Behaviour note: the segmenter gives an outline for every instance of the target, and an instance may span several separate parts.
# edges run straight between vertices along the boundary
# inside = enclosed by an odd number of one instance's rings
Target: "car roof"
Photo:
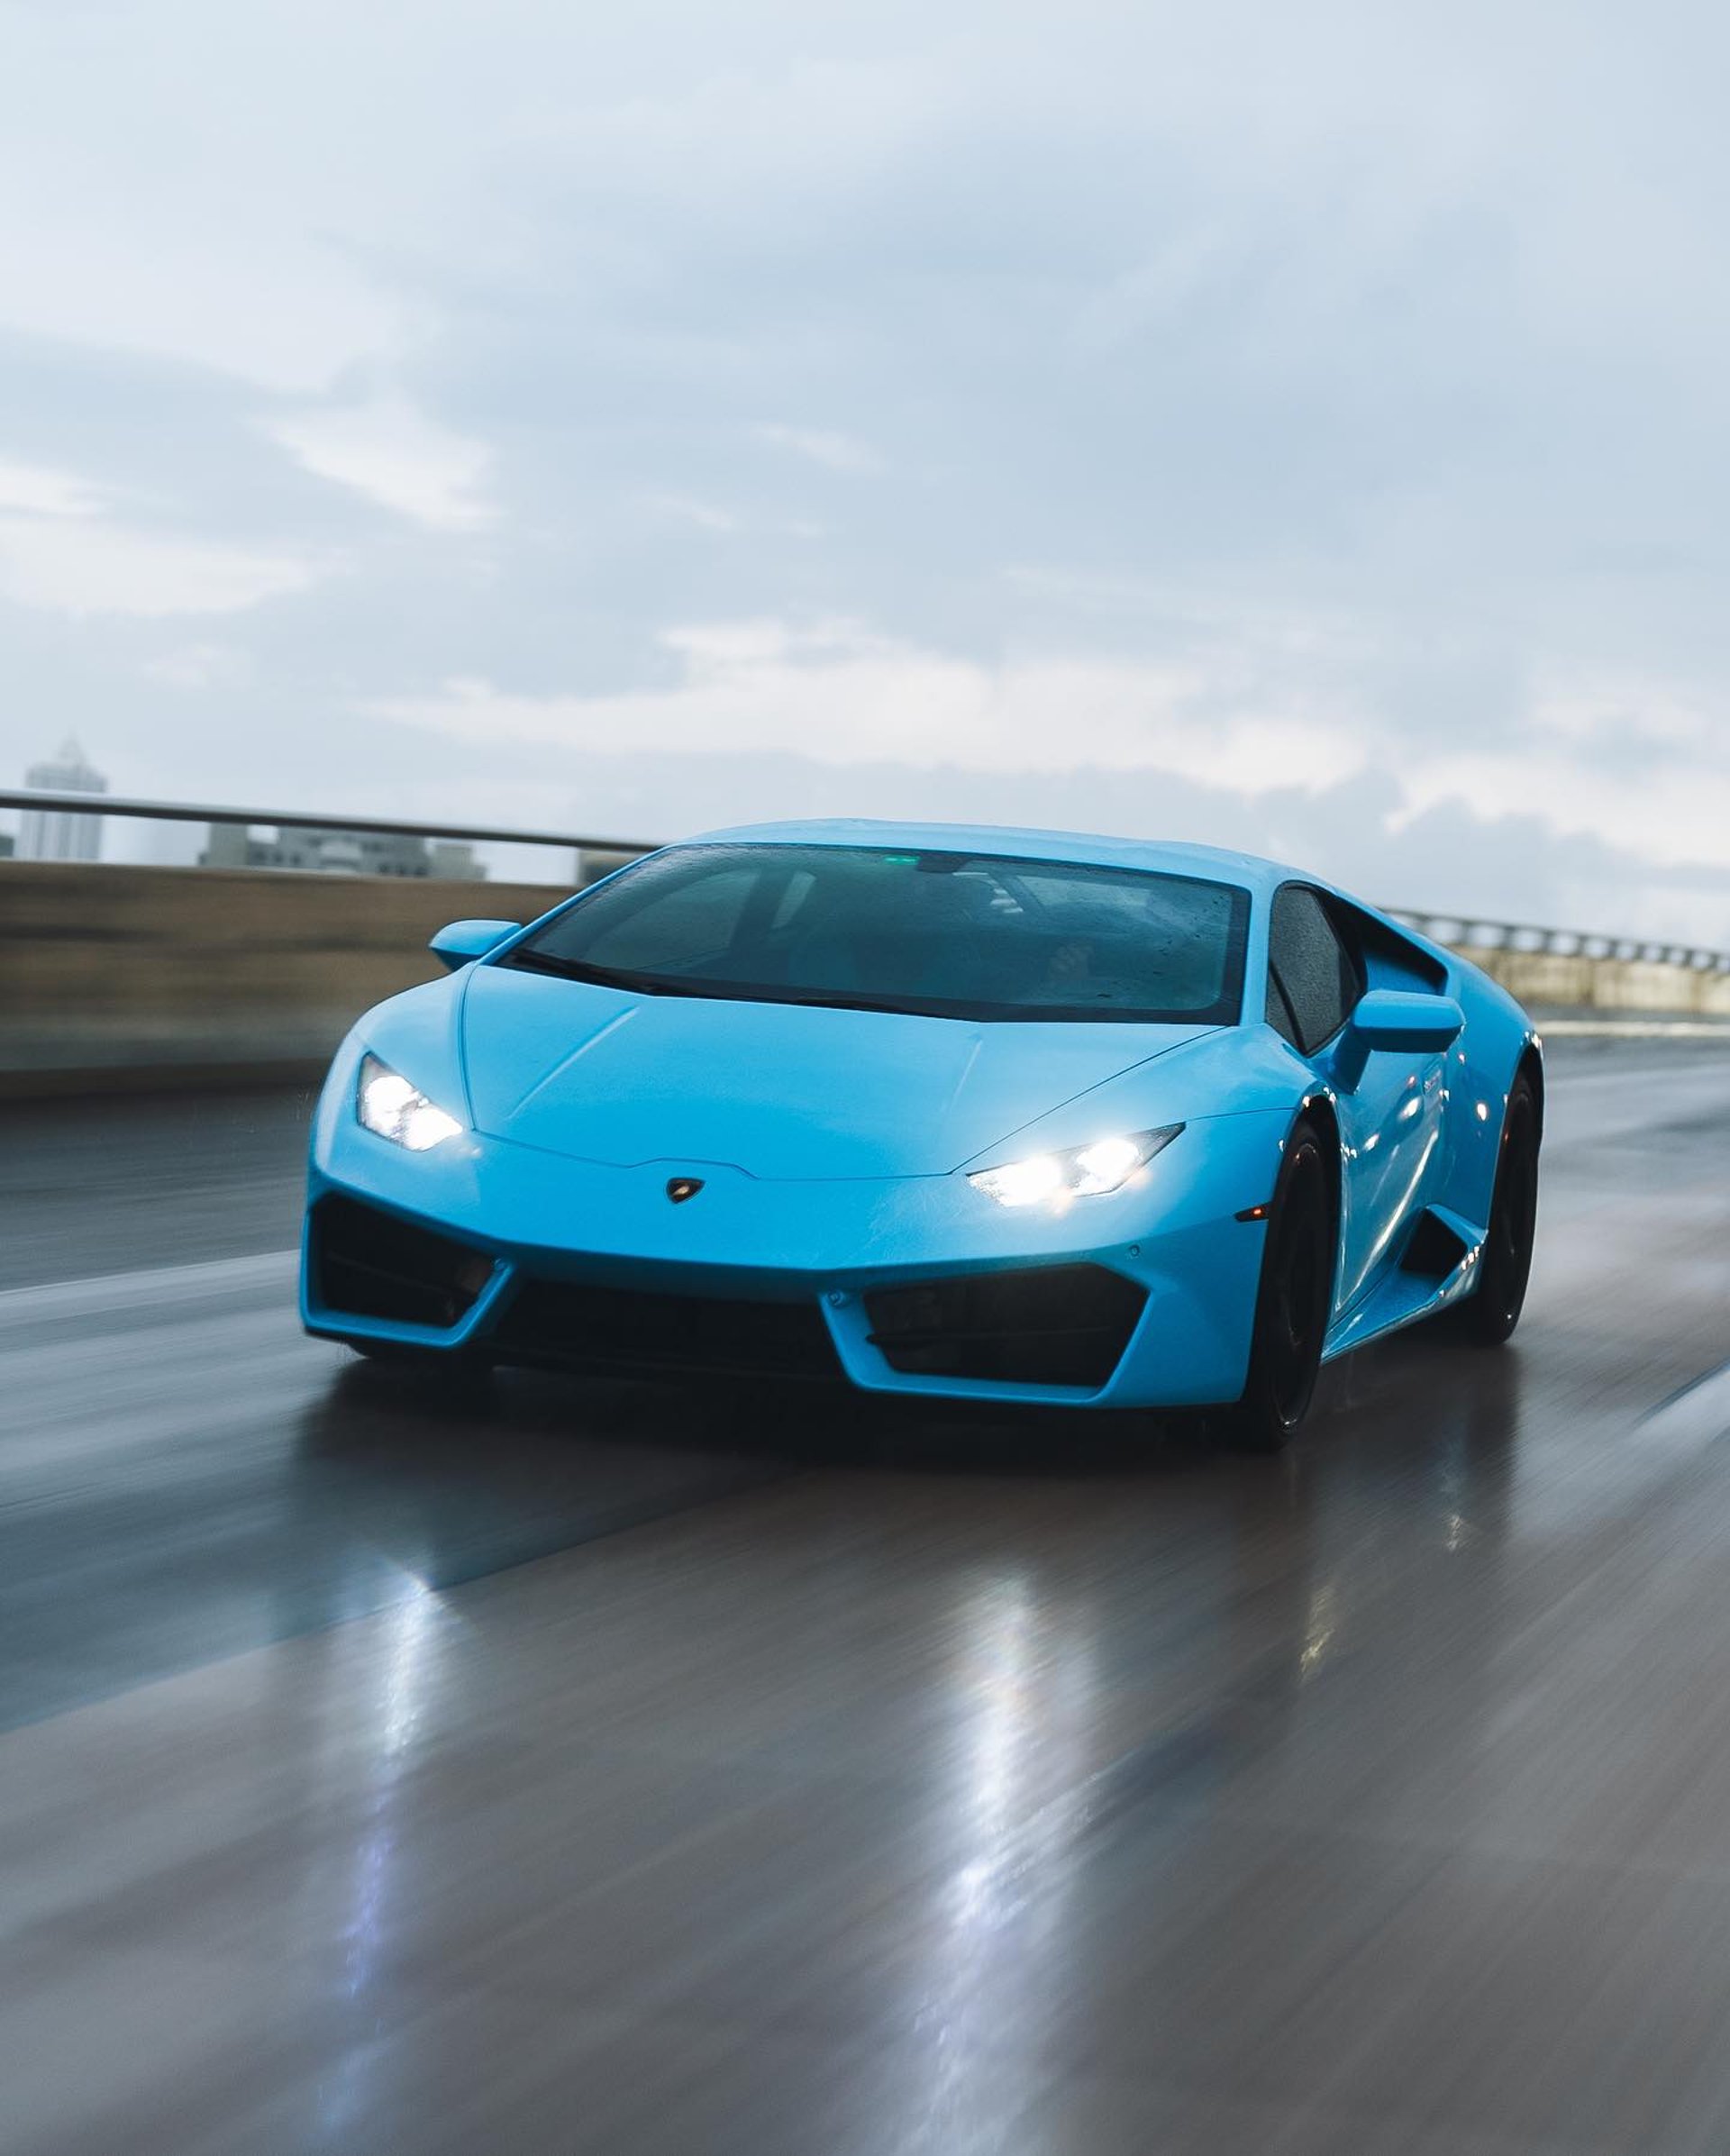
[[[909,851],[963,851],[1165,872],[1236,883],[1264,896],[1292,878],[1330,887],[1324,880],[1254,855],[1197,844],[1027,827],[915,823],[860,818],[788,821],[735,826],[696,834],[683,843],[748,842],[905,848]]]

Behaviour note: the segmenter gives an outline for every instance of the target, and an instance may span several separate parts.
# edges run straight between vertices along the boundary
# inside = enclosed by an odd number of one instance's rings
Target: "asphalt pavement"
[[[298,1335],[290,1289],[306,1101],[287,1095],[0,1110],[0,2149],[24,2151],[733,2151],[1407,2156],[1730,2150],[1730,1052],[1717,1043],[1564,1042],[1554,1050],[1539,1257],[1526,1319],[1509,1350],[1487,1355],[1422,1330],[1335,1366],[1301,1447],[1272,1463],[1224,1455],[1199,1435],[1045,1416],[917,1418],[788,1395],[749,1415],[697,1392],[503,1375],[480,1392],[417,1382]]]

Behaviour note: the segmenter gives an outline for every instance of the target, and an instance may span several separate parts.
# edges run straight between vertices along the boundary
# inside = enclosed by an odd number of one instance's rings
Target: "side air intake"
[[[1410,1274],[1440,1280],[1454,1270],[1469,1255],[1470,1246],[1432,1210],[1425,1210],[1418,1218],[1401,1260],[1401,1269]]]
[[[321,1198],[312,1214],[312,1269],[318,1298],[329,1311],[449,1330],[457,1325],[471,1307],[494,1271],[492,1258],[467,1244],[341,1196]]]

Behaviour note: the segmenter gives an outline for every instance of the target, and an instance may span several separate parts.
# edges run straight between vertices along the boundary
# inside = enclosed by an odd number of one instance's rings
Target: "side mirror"
[[[457,921],[441,929],[430,941],[429,949],[452,971],[484,955],[507,937],[518,932],[523,923],[497,919],[476,918]]]
[[[1336,1065],[1338,1081],[1348,1089],[1358,1082],[1370,1052],[1438,1053],[1455,1042],[1465,1023],[1462,1010],[1452,998],[1430,993],[1375,988],[1365,995],[1354,1008],[1341,1041]]]

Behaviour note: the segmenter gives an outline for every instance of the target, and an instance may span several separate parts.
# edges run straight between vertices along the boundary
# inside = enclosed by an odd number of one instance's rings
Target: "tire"
[[[1520,1075],[1511,1089],[1503,1123],[1489,1227],[1482,1250],[1480,1282],[1471,1296],[1458,1307],[1461,1333],[1468,1343],[1481,1347],[1499,1347],[1513,1334],[1521,1315],[1529,1278],[1535,1230],[1540,1136],[1536,1097],[1528,1080]]]
[[[1300,1118],[1287,1144],[1270,1212],[1252,1330],[1250,1364],[1244,1392],[1228,1413],[1227,1428],[1234,1442],[1243,1449],[1268,1452],[1281,1450],[1298,1433],[1313,1398],[1332,1302],[1337,1252],[1334,1177],[1326,1139],[1316,1124]]]

